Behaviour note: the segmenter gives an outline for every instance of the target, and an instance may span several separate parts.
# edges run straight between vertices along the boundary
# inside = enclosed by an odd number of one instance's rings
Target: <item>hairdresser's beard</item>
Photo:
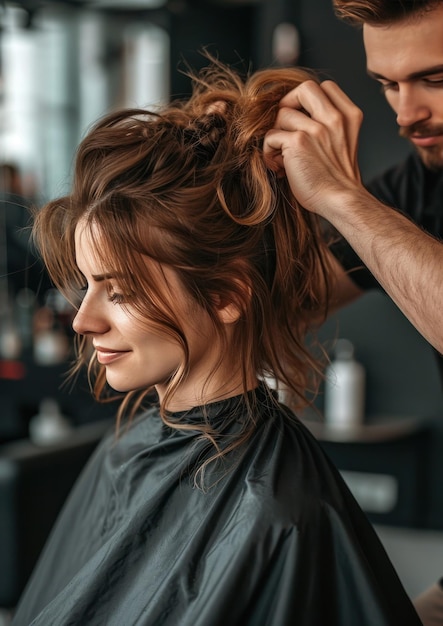
[[[416,147],[418,153],[420,158],[424,164],[426,168],[430,170],[435,171],[443,170],[443,146],[432,146],[434,147],[422,148]]]
[[[407,127],[401,127],[399,131],[400,136],[407,139],[413,144],[426,168],[435,171],[443,170],[443,125],[435,126],[417,124]],[[414,138],[422,139],[430,137],[435,138],[435,142],[427,146],[422,146],[418,145],[414,142]]]

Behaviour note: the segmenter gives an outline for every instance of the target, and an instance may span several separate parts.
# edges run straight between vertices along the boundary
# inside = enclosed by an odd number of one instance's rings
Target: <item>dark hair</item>
[[[322,370],[304,343],[307,330],[326,315],[330,274],[328,250],[318,218],[297,204],[284,177],[279,178],[265,166],[262,149],[265,134],[273,127],[281,99],[288,91],[314,76],[306,70],[291,68],[262,70],[244,79],[239,74],[215,61],[193,78],[193,95],[186,101],[176,101],[156,111],[124,110],[108,114],[89,132],[78,148],[72,194],[45,205],[36,216],[33,233],[53,281],[67,296],[81,279],[75,262],[74,231],[80,218],[90,225],[98,224],[103,247],[97,251],[104,263],[125,280],[138,314],[158,321],[159,330],[174,338],[184,351],[182,372],[186,372],[188,349],[181,323],[162,295],[161,285],[146,270],[146,258],[172,268],[187,292],[211,316],[216,334],[224,341],[224,328],[217,314],[217,302],[233,302],[241,313],[235,328],[235,351],[231,348],[233,363],[240,363],[246,396],[246,374],[251,365],[256,375],[277,377],[301,402],[316,383],[312,376]],[[106,395],[105,370],[92,358],[95,396],[99,399]],[[139,407],[148,390],[128,393],[122,407]],[[78,348],[78,367],[90,358],[83,339]],[[203,434],[214,442],[216,437],[207,423],[200,426]],[[253,413],[241,434],[244,440],[253,430]],[[163,420],[176,428],[183,425],[170,422],[166,411],[162,411]],[[173,394],[179,380],[172,378],[168,398]]]
[[[419,18],[428,11],[431,11],[441,5],[441,0],[333,0],[333,4],[336,15],[341,19],[354,25],[362,25],[365,23],[372,25],[385,25],[402,20]]]

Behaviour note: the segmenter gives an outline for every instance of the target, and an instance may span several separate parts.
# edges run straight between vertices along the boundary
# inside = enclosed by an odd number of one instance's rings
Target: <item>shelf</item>
[[[307,419],[301,419],[302,422],[319,441],[344,442],[360,442],[364,443],[390,441],[404,437],[419,431],[423,428],[423,421],[418,418],[406,416],[404,417],[398,416],[380,417],[368,424],[346,427],[339,427],[323,423],[319,420]]]

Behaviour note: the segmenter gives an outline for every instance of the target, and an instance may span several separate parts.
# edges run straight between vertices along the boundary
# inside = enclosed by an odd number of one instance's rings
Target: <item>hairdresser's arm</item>
[[[361,112],[333,82],[325,81],[321,86],[309,81],[289,93],[282,101],[275,128],[266,137],[264,149],[268,164],[280,174],[286,174],[294,194],[304,207],[326,218],[348,241],[382,286],[411,322],[436,349],[443,353],[443,243],[424,232],[407,218],[377,201],[362,185],[357,162],[358,135],[362,119]]]

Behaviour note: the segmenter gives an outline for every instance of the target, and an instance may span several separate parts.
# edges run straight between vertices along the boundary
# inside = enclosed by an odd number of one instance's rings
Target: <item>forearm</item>
[[[327,211],[323,211],[323,215],[334,225],[350,244],[388,294],[411,322],[428,341],[443,354],[443,243],[427,234],[402,215],[379,202],[363,189],[358,191],[343,193],[330,203]]]
[[[377,201],[361,184],[357,158],[358,135],[362,118],[361,112],[333,82],[326,81],[319,85],[312,81],[306,81],[283,97],[274,129],[267,134],[264,144],[264,156],[269,167],[279,175],[286,175],[295,198],[305,208],[324,217],[342,234],[393,300],[411,322],[436,349],[443,353],[443,243],[426,234],[405,217]]]

